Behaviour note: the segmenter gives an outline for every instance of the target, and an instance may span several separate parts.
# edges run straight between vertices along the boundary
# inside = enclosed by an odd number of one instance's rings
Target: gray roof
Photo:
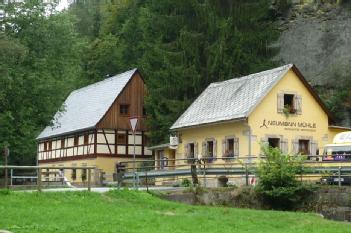
[[[202,93],[176,121],[171,128],[172,130],[176,129],[217,122],[246,118],[268,93],[274,86],[286,73],[293,65],[289,64],[274,69],[261,72],[242,77],[220,82],[210,84]]]
[[[126,85],[132,77],[136,71],[136,69],[128,71],[87,86],[76,90],[70,93],[63,105],[63,111],[59,111],[55,114],[52,126],[47,126],[36,139],[42,139],[78,131],[95,127],[95,126],[105,114]]]

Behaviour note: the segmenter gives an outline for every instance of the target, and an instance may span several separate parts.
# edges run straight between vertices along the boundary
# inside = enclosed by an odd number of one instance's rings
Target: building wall
[[[39,161],[39,166],[44,167],[53,167],[57,168],[64,167],[78,167],[93,166],[97,166],[97,160],[94,158],[88,158],[86,159],[77,160],[61,161],[54,161],[47,163],[40,163]],[[82,183],[82,170],[80,169],[76,169],[76,177],[74,180],[72,177],[72,169],[65,169],[64,171],[64,175],[70,182],[77,183]],[[93,183],[97,183],[99,179],[99,174],[98,170],[93,169],[91,174],[92,180]],[[53,174],[48,175],[50,176],[45,176],[45,169],[42,170],[43,173],[42,180],[51,180],[55,179],[55,175]],[[50,172],[59,171],[56,169],[49,169]],[[59,177],[57,173],[56,178],[58,178]]]
[[[83,132],[76,134],[69,135],[63,136],[41,141],[38,144],[38,160],[66,159],[73,158],[79,156],[90,156],[94,154],[94,139],[95,135],[93,131],[86,131],[88,132]],[[88,138],[88,142],[84,144],[84,138],[86,134]],[[74,143],[75,137],[78,138],[78,143],[76,146]]]
[[[323,146],[332,140],[329,135],[328,122],[328,116],[301,81],[299,79],[294,72],[290,70],[279,82],[262,101],[252,113],[249,117],[248,123],[251,127],[254,140],[253,145],[253,154],[258,155],[260,152],[260,142],[264,141],[270,135],[275,135],[284,137],[287,141],[288,152],[294,153],[292,144],[293,140],[302,139],[310,139],[316,142],[319,150],[322,150]],[[301,114],[290,114],[287,116],[283,113],[277,113],[277,97],[279,93],[293,93],[301,96],[301,105],[302,109]],[[275,121],[278,125],[278,122],[283,122],[290,125],[281,126],[273,125]],[[262,125],[265,120],[267,127]],[[270,121],[273,124],[269,124]]]
[[[98,157],[94,158],[91,158],[75,160],[61,161],[54,161],[47,163],[39,163],[39,166],[44,167],[53,167],[57,168],[64,167],[78,167],[93,166],[97,169],[93,169],[91,175],[91,180],[93,184],[100,184],[100,180],[101,172],[105,173],[104,177],[106,182],[113,182],[113,175],[116,171],[116,166],[118,163],[122,163],[127,167],[126,172],[132,172],[133,166],[132,160],[129,158],[104,157],[103,157]],[[73,179],[72,174],[72,169],[64,169],[64,175],[70,182],[79,184],[83,183],[82,176],[82,169],[76,169],[76,177],[77,178]],[[44,168],[42,171],[43,173],[42,180],[50,179],[51,180],[55,179],[55,176],[52,172],[49,177],[44,175],[46,171]],[[141,162],[136,163],[136,167],[141,167]],[[50,172],[59,171],[55,169],[49,169]],[[57,173],[56,178],[60,177]]]
[[[229,122],[213,125],[206,125],[199,127],[191,128],[180,131],[181,137],[180,135],[181,144],[180,142],[176,151],[176,159],[186,159],[186,155],[185,150],[186,144],[190,143],[194,143],[197,145],[197,149],[195,153],[195,157],[200,158],[204,157],[202,150],[202,143],[207,139],[215,139],[216,143],[216,155],[217,159],[212,163],[215,164],[223,163],[223,160],[221,160],[224,150],[222,143],[225,138],[233,136],[239,138],[239,152],[240,156],[247,155],[248,151],[247,135],[246,134],[247,127],[245,122],[242,121],[238,122]],[[184,161],[177,161],[176,165],[185,164],[188,162]]]
[[[146,131],[144,109],[144,97],[146,92],[144,82],[142,78],[138,72],[137,72],[130,81],[125,87],[122,92],[117,98],[105,115],[97,125],[97,128],[113,129],[126,130],[130,129],[129,117],[139,117],[137,128],[138,131]],[[129,114],[120,114],[120,105],[129,105]]]
[[[54,138],[43,141],[38,144],[38,156],[39,161],[68,160],[72,160],[81,159],[85,157],[107,156],[122,157],[131,157],[134,153],[134,134],[130,131],[104,129],[96,130],[96,149],[95,146],[95,132],[93,131]],[[153,153],[144,146],[145,136],[142,132],[135,132],[135,153],[137,157],[151,156]],[[119,135],[125,137],[125,142],[120,142],[118,139]],[[88,137],[88,141],[84,142],[84,137]],[[78,144],[73,143],[77,139]],[[63,140],[65,144],[61,144]],[[46,143],[46,149],[44,148]]]
[[[314,155],[320,151],[320,155],[324,145],[331,142],[335,133],[334,131],[330,131],[328,127],[329,124],[327,115],[309,91],[300,80],[294,72],[290,70],[272,89],[262,100],[249,116],[247,120],[236,122],[227,122],[209,125],[201,125],[186,129],[182,129],[178,131],[181,141],[176,152],[176,159],[186,159],[185,144],[194,142],[198,145],[198,149],[196,153],[197,157],[201,158],[202,143],[207,139],[212,138],[217,142],[216,153],[217,159],[211,164],[218,164],[224,162],[220,159],[224,152],[223,140],[229,136],[235,136],[239,141],[239,157],[244,158],[249,155],[249,125],[251,129],[251,156],[255,158],[259,158],[261,154],[261,147],[262,143],[266,143],[269,137],[277,137],[286,143],[286,152],[296,153],[296,143],[300,139],[310,140],[310,154]],[[287,115],[277,109],[278,95],[281,93],[293,94],[301,98],[301,112]],[[178,164],[185,163],[178,161]],[[315,147],[315,150],[311,149]]]

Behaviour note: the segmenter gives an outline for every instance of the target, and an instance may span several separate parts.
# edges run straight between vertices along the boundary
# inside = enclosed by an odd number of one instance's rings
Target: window
[[[308,155],[310,154],[310,150],[309,146],[310,142],[309,140],[299,140],[298,143],[298,153],[302,154],[303,155]]]
[[[72,180],[76,180],[76,176],[77,178],[76,174],[77,175],[76,169],[72,169],[72,171],[71,176]]]
[[[51,151],[52,149],[52,141],[49,141],[48,144],[48,150]]]
[[[287,112],[288,110],[288,113],[296,113],[296,111],[294,103],[294,99],[295,99],[293,94],[284,94],[284,107]]]
[[[78,146],[79,142],[79,136],[74,136],[74,146]]]
[[[233,158],[236,156],[239,156],[239,138],[233,137],[228,137],[223,140],[223,146],[222,148],[223,154],[222,156],[224,159]]]
[[[206,161],[211,163],[216,156],[216,140],[211,138],[206,140],[202,143],[202,157],[207,158],[209,158]]]
[[[280,138],[268,138],[268,143],[269,147],[276,148],[280,148]]]
[[[126,140],[127,138],[125,134],[118,134],[117,137],[117,144],[126,144]]]
[[[44,151],[48,151],[48,142],[44,142]]]
[[[188,158],[194,158],[195,156],[195,144],[194,143],[190,143],[188,144],[189,150]]]
[[[234,138],[229,138],[231,139],[227,139],[227,147],[226,156],[229,157],[234,157]]]
[[[196,161],[193,159],[197,158],[198,150],[198,143],[196,142],[191,142],[184,145],[184,150],[185,158],[187,159],[187,163],[192,163]]]
[[[121,104],[120,107],[120,114],[123,115],[128,115],[129,113],[129,105],[125,104]]]
[[[213,157],[214,155],[214,145],[213,141],[207,141],[207,150],[206,157]]]
[[[89,143],[89,134],[87,133],[85,134],[84,135],[84,145],[88,145]]]
[[[277,107],[278,113],[291,114],[302,114],[302,98],[300,95],[288,93],[278,93],[277,100]]]
[[[64,148],[65,146],[65,139],[63,139],[65,138],[61,139],[61,148]]]

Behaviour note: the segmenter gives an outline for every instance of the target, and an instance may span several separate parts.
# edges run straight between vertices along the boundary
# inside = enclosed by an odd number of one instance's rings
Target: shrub
[[[297,175],[298,175],[304,172],[303,163],[306,158],[300,155],[292,156],[288,154],[282,153],[280,149],[269,147],[263,147],[262,149],[267,159],[261,161],[258,168],[258,173],[259,177],[258,184],[256,187],[256,191],[266,204],[270,205],[272,208],[284,210],[293,209],[298,204],[302,202],[305,197],[313,191],[313,187],[297,179]]]
[[[188,179],[186,178],[182,180],[181,186],[184,187],[190,187],[191,185],[191,181]]]

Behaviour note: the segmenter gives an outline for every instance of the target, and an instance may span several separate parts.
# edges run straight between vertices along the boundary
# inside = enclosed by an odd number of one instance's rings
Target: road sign
[[[137,128],[138,118],[136,117],[131,117],[130,119],[129,117],[130,123],[130,125],[133,132],[135,132],[136,128]]]
[[[130,117],[129,120],[130,120],[130,124],[133,134],[133,171],[134,175],[133,184],[134,188],[137,189],[136,174],[135,159],[136,161],[135,148],[135,132],[137,127],[138,119],[137,117]]]

